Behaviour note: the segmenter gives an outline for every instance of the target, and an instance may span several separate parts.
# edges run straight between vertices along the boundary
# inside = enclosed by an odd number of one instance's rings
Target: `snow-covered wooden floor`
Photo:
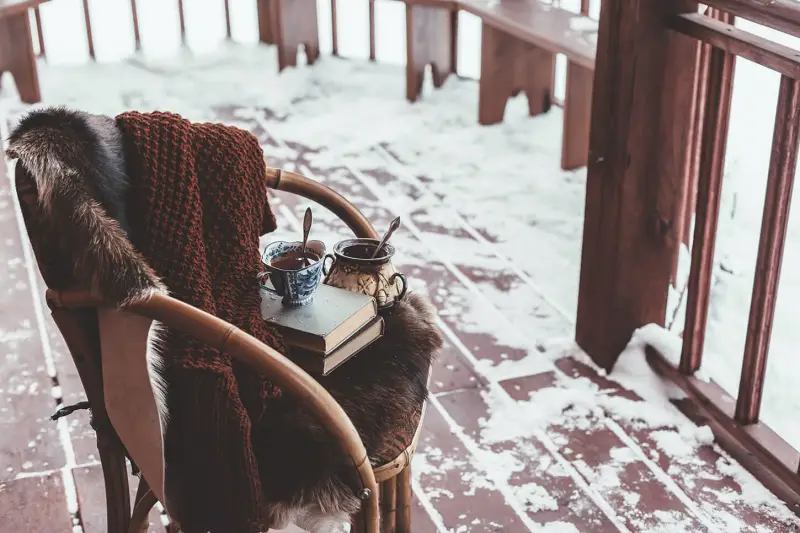
[[[410,278],[412,290],[427,291],[435,302],[448,344],[432,375],[433,394],[414,468],[414,533],[520,532],[787,532],[800,530],[800,519],[715,446],[709,428],[682,416],[669,399],[680,402],[649,373],[634,348],[612,377],[598,372],[572,343],[572,288],[576,286],[583,176],[558,171],[557,143],[560,136],[558,116],[528,119],[512,104],[502,128],[477,128],[473,106],[460,106],[477,88],[467,81],[455,81],[423,105],[439,102],[444,110],[432,118],[402,101],[403,69],[325,60],[321,66],[263,80],[253,73],[253,63],[212,62],[180,72],[131,65],[91,67],[80,76],[71,70],[43,72],[45,101],[112,114],[127,108],[173,110],[193,119],[228,122],[250,130],[262,141],[269,165],[294,170],[324,182],[348,197],[381,229],[398,213],[404,221],[394,240],[399,268]],[[83,399],[80,383],[68,352],[43,303],[43,286],[28,250],[5,167],[0,167],[0,508],[0,532],[105,531],[102,477],[87,412],[78,412],[57,423],[48,420],[59,401],[69,405]],[[298,235],[305,202],[281,193],[274,198],[282,230],[264,240]],[[331,244],[348,235],[345,227],[317,208],[313,235]],[[5,103],[2,134],[25,107]],[[151,531],[164,531],[157,513],[153,512]],[[83,90],[69,93],[69,81],[82,80]],[[123,84],[118,69],[138,73]],[[63,92],[48,97],[47,87]]]

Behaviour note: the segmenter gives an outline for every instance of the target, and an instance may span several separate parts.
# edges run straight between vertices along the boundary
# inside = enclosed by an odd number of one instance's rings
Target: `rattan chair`
[[[138,320],[156,320],[222,350],[266,376],[309,410],[336,439],[350,461],[357,481],[354,489],[363,501],[362,510],[352,519],[353,533],[409,533],[411,502],[410,463],[416,447],[424,411],[408,447],[393,460],[374,469],[370,464],[364,446],[354,426],[341,407],[317,381],[281,354],[223,320],[168,296],[156,295],[147,300],[114,312]],[[129,451],[120,428],[115,428],[109,417],[103,383],[102,351],[103,321],[98,318],[111,307],[101,295],[75,290],[54,290],[70,284],[53,265],[64,257],[40,231],[36,185],[20,164],[16,166],[17,193],[30,240],[42,275],[47,286],[46,301],[73,357],[91,407],[92,424],[96,431],[99,455],[104,475],[109,533],[146,533],[149,512],[156,503],[158,491],[151,490],[144,467],[134,502],[130,501],[126,460]],[[268,187],[294,193],[316,202],[331,210],[359,237],[376,237],[376,232],[366,218],[346,199],[327,187],[297,174],[268,168]]]

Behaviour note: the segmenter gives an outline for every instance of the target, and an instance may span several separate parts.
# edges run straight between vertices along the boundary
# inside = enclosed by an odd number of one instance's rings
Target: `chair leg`
[[[97,438],[98,450],[103,471],[106,496],[108,529],[108,533],[128,533],[131,514],[131,510],[127,468],[125,454],[121,446],[116,439],[116,435],[108,435],[109,430],[99,425],[97,429]]]
[[[412,102],[419,98],[423,82],[425,67],[430,63],[433,67],[435,87],[440,87],[451,73],[455,72],[454,55],[454,35],[455,27],[452,18],[454,14],[451,10],[411,4],[406,4],[407,52],[406,75],[407,86],[406,95],[408,100]]]
[[[351,519],[351,526],[350,533],[367,533],[365,529],[365,520],[363,511],[359,511],[358,513],[354,515]]]
[[[396,497],[397,479],[395,477],[383,482],[380,487],[381,530],[381,533],[396,533]]]
[[[35,52],[33,47],[30,23],[27,11],[23,11],[17,14],[6,17],[0,19],[0,73],[7,71],[11,73],[15,80],[20,97],[23,102],[31,104],[39,102],[41,98]]]
[[[296,58],[298,46],[304,45],[308,65],[313,64],[319,56],[319,44],[317,10],[315,0],[269,0],[276,3],[271,13],[275,15],[275,21],[272,26],[274,39],[278,46],[278,54],[279,72],[290,66],[296,66]]]
[[[562,170],[572,170],[586,165],[588,161],[588,152],[591,121],[591,114],[593,79],[593,71],[569,61],[567,69],[566,92],[564,107],[564,115],[562,149]]]
[[[412,499],[411,476],[411,467],[408,466],[396,476],[396,508],[397,512],[396,523],[396,533],[411,533],[411,511]]]
[[[149,513],[158,501],[150,489],[143,477],[139,484],[134,502],[134,506],[129,527],[129,533],[147,533],[149,526]]]

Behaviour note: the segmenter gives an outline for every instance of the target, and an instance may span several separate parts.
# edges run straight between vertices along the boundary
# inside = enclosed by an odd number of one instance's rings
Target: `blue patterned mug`
[[[260,275],[261,287],[268,292],[282,297],[283,305],[298,306],[307,305],[313,301],[314,294],[320,283],[322,271],[322,260],[325,255],[326,248],[323,242],[309,239],[305,253],[309,264],[305,264],[302,254],[302,242],[294,242],[279,241],[269,244],[262,253],[262,262],[265,272]]]

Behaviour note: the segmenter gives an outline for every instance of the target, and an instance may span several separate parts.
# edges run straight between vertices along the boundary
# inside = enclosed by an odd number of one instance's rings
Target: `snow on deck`
[[[405,103],[403,70],[397,66],[323,57],[321,64],[276,75],[275,50],[250,44],[220,45],[221,32],[195,33],[192,13],[187,13],[190,42],[207,52],[86,65],[75,51],[83,35],[52,31],[57,23],[80,29],[75,0],[63,0],[43,6],[50,64],[40,66],[44,104],[60,104],[112,115],[127,109],[175,111],[193,120],[221,121],[251,130],[261,140],[270,165],[297,171],[324,182],[351,199],[381,229],[398,213],[404,222],[393,240],[400,251],[397,262],[415,290],[426,291],[434,300],[448,345],[433,375],[433,395],[414,469],[414,533],[510,531],[583,532],[780,532],[800,529],[800,520],[715,445],[707,427],[690,422],[673,407],[681,396],[652,375],[641,354],[641,337],[665,339],[664,332],[648,328],[638,333],[612,377],[597,371],[573,344],[586,171],[564,172],[559,168],[561,125],[560,109],[531,120],[524,99],[510,101],[503,125],[477,126],[477,84],[453,79],[437,92],[426,86],[422,102]],[[6,265],[0,284],[0,520],[11,531],[65,531],[74,524],[88,533],[105,531],[102,479],[87,414],[79,412],[56,424],[47,420],[59,398],[67,405],[84,399],[73,363],[42,302],[43,287],[26,244],[8,180],[0,168],[0,263]],[[721,230],[705,371],[735,393],[741,325],[730,326],[747,314],[753,259],[740,250],[739,236],[746,236],[753,254],[773,116],[751,102],[764,89],[773,101],[777,77],[739,60]],[[788,371],[794,329],[783,325],[800,284],[785,268],[766,394],[765,418],[799,447],[793,416],[800,401]],[[402,61],[402,5],[379,5],[379,59]],[[298,235],[305,202],[281,193],[274,198],[282,229],[264,240]],[[123,25],[97,24],[97,18],[113,15],[109,2],[92,2],[99,53],[113,42],[132,42]],[[174,31],[151,37],[155,11],[139,2],[145,52],[164,51],[177,44]],[[25,109],[7,81],[0,96],[1,135]],[[316,209],[314,234],[331,245],[349,232],[330,215]],[[475,73],[476,25],[467,19],[461,31],[463,72]],[[366,50],[360,32],[340,32],[343,54]],[[252,39],[252,21],[234,16],[234,34],[241,43]],[[357,8],[341,0],[339,14],[364,26]],[[795,224],[789,232],[787,266],[798,251]],[[234,14],[246,11],[248,2],[233,1]]]

